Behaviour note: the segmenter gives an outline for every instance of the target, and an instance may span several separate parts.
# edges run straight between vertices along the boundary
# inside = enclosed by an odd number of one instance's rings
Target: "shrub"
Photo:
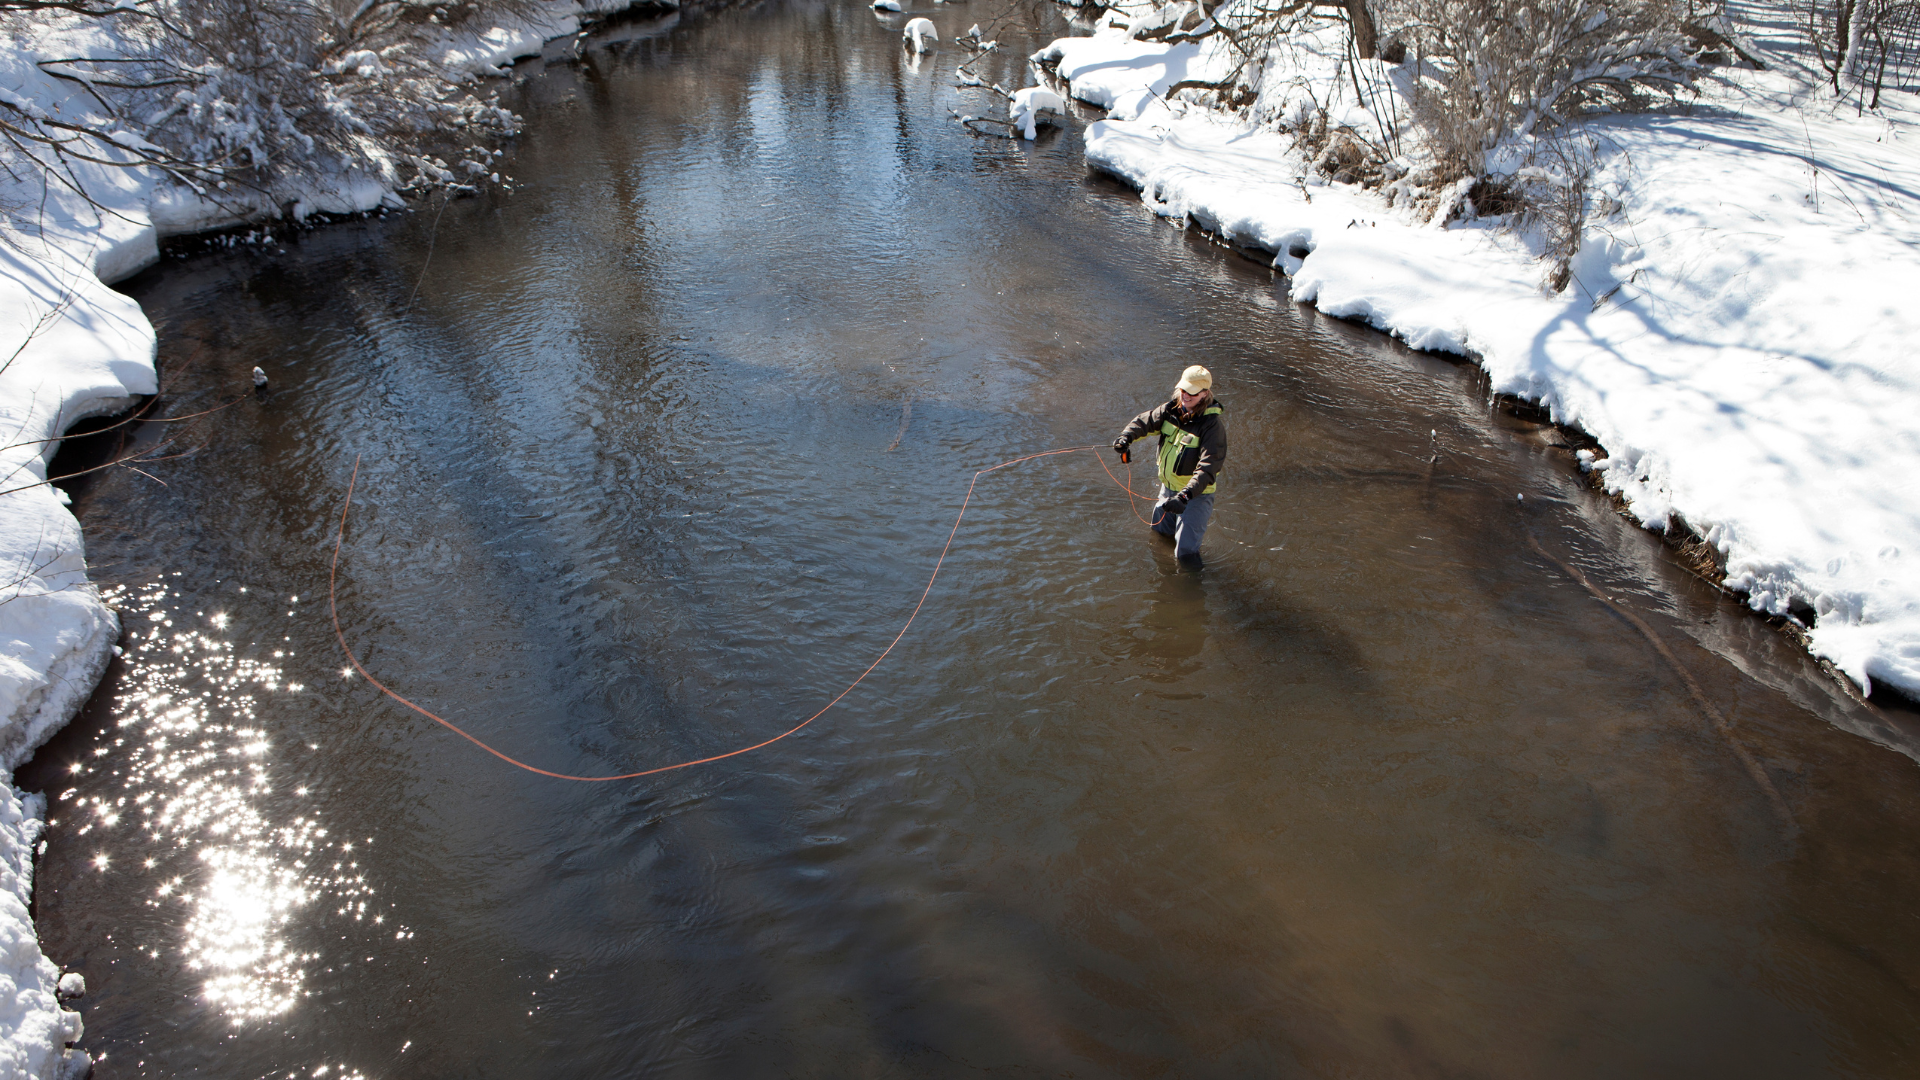
[[[1403,0],[1394,34],[1406,44],[1418,69],[1412,104],[1415,116],[1442,180],[1486,175],[1488,153],[1505,140],[1560,129],[1588,113],[1641,107],[1689,89],[1699,69],[1696,37],[1688,31],[1705,14],[1687,0]]]

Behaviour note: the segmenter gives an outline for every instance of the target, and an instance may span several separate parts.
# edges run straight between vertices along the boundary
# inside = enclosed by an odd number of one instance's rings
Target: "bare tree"
[[[1802,27],[1817,61],[1827,73],[1834,90],[1844,95],[1859,92],[1863,108],[1878,108],[1883,90],[1889,86],[1911,88],[1920,80],[1920,4],[1912,0],[1805,0],[1799,10]]]

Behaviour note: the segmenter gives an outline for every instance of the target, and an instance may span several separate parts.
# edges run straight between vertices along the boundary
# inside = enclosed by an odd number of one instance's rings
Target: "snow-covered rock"
[[[1041,112],[1050,112],[1058,116],[1067,113],[1067,103],[1053,91],[1038,87],[1032,87],[1014,91],[1009,102],[1009,118],[1013,127],[1021,132],[1027,140],[1036,138],[1038,117]]]
[[[923,53],[929,51],[938,40],[938,32],[933,22],[925,17],[911,19],[903,29],[903,43],[915,53]]]

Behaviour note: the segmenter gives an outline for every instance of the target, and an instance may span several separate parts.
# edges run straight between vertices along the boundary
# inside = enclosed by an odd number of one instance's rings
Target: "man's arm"
[[[1130,442],[1158,432],[1171,402],[1158,405],[1137,416],[1124,427],[1119,436]]]

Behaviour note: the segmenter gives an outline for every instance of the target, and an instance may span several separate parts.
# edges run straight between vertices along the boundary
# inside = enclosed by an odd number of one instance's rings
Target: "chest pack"
[[[1162,484],[1172,491],[1181,491],[1191,479],[1191,470],[1198,465],[1199,436],[1178,426],[1171,421],[1163,419],[1160,433],[1161,439],[1158,457],[1159,476]],[[1203,417],[1220,414],[1223,410],[1218,406],[1211,406],[1202,413]],[[1212,494],[1216,489],[1218,484],[1210,484],[1201,494]],[[1184,463],[1189,472],[1181,473],[1176,470]],[[1192,458],[1184,461],[1190,451],[1194,452]]]

